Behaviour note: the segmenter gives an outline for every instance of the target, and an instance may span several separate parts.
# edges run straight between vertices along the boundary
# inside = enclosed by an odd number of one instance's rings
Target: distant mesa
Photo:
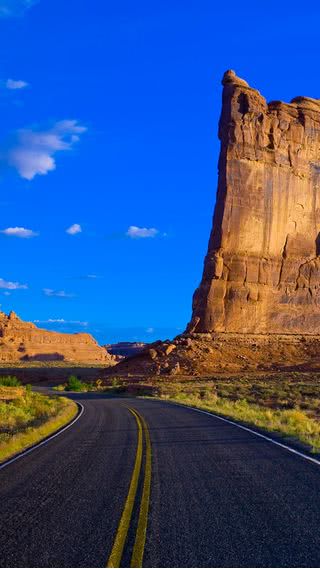
[[[7,316],[4,312],[0,312],[0,363],[28,362],[61,361],[67,362],[90,363],[106,365],[114,365],[116,362],[116,358],[109,354],[104,348],[100,347],[91,335],[86,333],[69,334],[50,331],[38,328],[35,324],[21,320],[12,310]]]
[[[144,350],[147,344],[142,342],[120,342],[113,344],[107,344],[103,346],[107,351],[111,354],[115,356],[128,357],[136,355]]]

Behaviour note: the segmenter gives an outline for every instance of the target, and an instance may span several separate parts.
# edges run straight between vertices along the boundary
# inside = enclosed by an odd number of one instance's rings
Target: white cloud
[[[80,225],[78,224],[73,224],[68,228],[66,229],[66,233],[68,233],[70,235],[74,235],[82,232],[82,229]]]
[[[0,18],[3,17],[3,18],[12,17],[23,15],[24,12],[30,8],[40,0],[0,0]]]
[[[150,327],[146,329],[146,333],[151,334],[155,333],[153,332],[155,331],[153,327]]]
[[[0,278],[0,288],[2,289],[15,290],[22,289],[26,289],[29,287],[25,284],[21,284],[17,282],[8,281],[2,278]]]
[[[3,294],[6,296],[10,296],[11,294],[9,291],[5,291]]]
[[[55,155],[57,152],[71,150],[73,146],[79,139],[79,135],[86,131],[86,127],[79,125],[76,120],[64,120],[55,123],[51,129],[45,130],[21,129],[16,132],[16,141],[7,152],[7,158],[8,164],[16,169],[21,177],[28,180],[32,180],[37,175],[45,175],[56,168]]]
[[[50,318],[46,320],[34,320],[34,323],[41,324],[51,323],[58,324],[69,324],[83,326],[85,327],[88,326],[88,322],[84,321],[74,320],[66,320],[62,318]]]
[[[19,90],[27,87],[28,85],[28,83],[22,80],[18,80],[8,79],[6,82],[6,88],[10,90]]]
[[[10,227],[3,230],[0,230],[0,233],[4,234],[8,236],[13,236],[21,238],[31,238],[39,235],[38,234],[38,233],[30,229],[27,229],[23,227]]]
[[[70,293],[66,293],[65,291],[61,290],[60,291],[47,288],[44,288],[43,291],[44,294],[49,297],[66,298],[72,298],[74,295]]]
[[[72,298],[74,295],[72,293],[68,293],[63,290],[57,290],[46,288],[45,289],[44,287],[43,292],[46,296],[52,297],[63,298]]]
[[[126,235],[131,238],[151,238],[155,237],[158,233],[158,230],[155,228],[143,228],[135,226],[130,226],[127,231]]]

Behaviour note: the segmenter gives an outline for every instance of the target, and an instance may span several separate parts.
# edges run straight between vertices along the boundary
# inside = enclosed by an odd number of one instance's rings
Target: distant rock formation
[[[9,362],[52,361],[78,362],[81,363],[97,363],[114,365],[115,359],[106,350],[99,346],[90,334],[85,333],[71,334],[59,333],[37,328],[33,323],[22,321],[13,311],[8,315],[0,311],[0,363]]]
[[[218,187],[212,230],[201,283],[194,295],[192,320],[188,328],[189,332],[212,332],[292,334],[320,334],[320,100],[304,97],[295,97],[290,104],[277,101],[268,104],[258,91],[252,88],[232,71],[227,71],[223,78],[223,101],[219,129],[221,144]]]
[[[141,352],[146,348],[146,344],[142,342],[120,342],[113,344],[107,344],[103,346],[108,352],[108,353],[118,357],[129,357],[137,354]]]

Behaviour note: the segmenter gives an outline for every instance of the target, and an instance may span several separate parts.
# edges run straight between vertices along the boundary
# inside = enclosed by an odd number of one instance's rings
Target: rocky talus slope
[[[113,365],[116,363],[114,357],[108,354],[106,350],[98,345],[91,335],[86,333],[72,334],[59,333],[37,328],[33,323],[22,321],[13,311],[8,315],[0,311],[0,363],[5,363],[39,361],[58,361],[88,363],[100,363],[106,365]]]
[[[240,372],[256,373],[300,370],[305,371],[320,371],[320,336],[305,335],[284,335],[216,333],[194,333],[179,336],[171,342],[158,342],[151,345],[143,352],[122,361],[110,372],[114,375],[127,376],[182,376],[196,376],[216,374],[232,374]]]

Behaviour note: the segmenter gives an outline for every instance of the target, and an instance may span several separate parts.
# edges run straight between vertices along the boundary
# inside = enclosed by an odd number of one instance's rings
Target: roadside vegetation
[[[310,373],[291,372],[264,376],[244,376],[199,378],[188,377],[176,379],[155,377],[130,379],[120,378],[110,379],[104,390],[110,393],[127,396],[145,396],[163,399],[191,406],[216,413],[234,420],[294,439],[301,442],[314,452],[320,452],[320,374]]]
[[[266,381],[262,379],[253,379],[249,377],[212,380],[199,382],[194,379],[194,385],[190,386],[190,382],[176,383],[155,386],[157,396],[166,399],[222,415],[246,424],[251,425],[298,440],[306,445],[314,452],[320,452],[320,387],[319,378],[311,375],[302,378],[300,373],[295,373],[288,377],[275,377]]]
[[[295,438],[309,446],[313,452],[320,452],[320,423],[314,419],[310,418],[306,413],[300,410],[298,406],[294,409],[273,409],[260,406],[243,399],[232,400],[224,398],[220,398],[213,394],[207,393],[201,397],[199,394],[191,395],[186,395],[182,393],[174,396],[169,396],[163,397],[173,401],[196,407],[204,410],[213,412],[247,424],[256,426],[263,429],[291,437]]]
[[[61,392],[63,391],[70,392],[79,392],[98,391],[102,389],[102,380],[98,379],[93,383],[88,383],[81,381],[76,375],[71,375],[66,383],[60,384],[54,387],[53,386],[53,390]]]
[[[107,380],[99,378],[97,380],[90,382],[84,382],[80,380],[76,375],[70,375],[67,382],[66,382],[53,387],[53,390],[60,392],[102,392],[111,395],[118,395],[122,394],[125,395],[130,385],[128,385],[126,381],[124,383],[121,379],[115,378],[110,378]],[[134,389],[138,388],[134,385]]]
[[[32,391],[30,386],[22,386],[15,377],[9,376],[0,378],[0,462],[43,439],[70,421],[77,414],[77,405],[72,401],[63,397],[50,397]]]
[[[294,439],[301,442],[314,452],[320,452],[320,373],[287,372],[278,374],[223,377],[219,376],[202,378],[184,377],[173,379],[169,377],[158,377],[138,378],[110,377],[90,383],[81,382],[76,376],[70,376],[68,382],[54,388],[60,391],[98,391],[113,396],[123,396],[128,397],[145,396],[163,399],[191,406],[216,413],[234,420]]]

